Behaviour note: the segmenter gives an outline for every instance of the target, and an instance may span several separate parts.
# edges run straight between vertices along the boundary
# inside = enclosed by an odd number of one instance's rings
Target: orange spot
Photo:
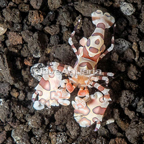
[[[79,96],[85,96],[89,94],[89,91],[87,90],[79,90],[78,95]]]
[[[98,89],[98,90],[103,91],[105,88],[103,86],[99,86]]]
[[[67,83],[66,86],[66,88],[71,94],[75,88],[71,83]]]

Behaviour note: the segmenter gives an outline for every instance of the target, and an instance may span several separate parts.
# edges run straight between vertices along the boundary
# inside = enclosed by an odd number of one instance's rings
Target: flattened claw
[[[59,99],[58,102],[62,105],[67,106],[71,103],[70,102],[69,100]]]
[[[40,101],[35,101],[33,105],[33,108],[37,110],[41,110],[44,109],[44,105],[39,102]]]
[[[78,109],[86,107],[86,102],[82,99],[78,97],[75,97],[75,101],[78,108]]]

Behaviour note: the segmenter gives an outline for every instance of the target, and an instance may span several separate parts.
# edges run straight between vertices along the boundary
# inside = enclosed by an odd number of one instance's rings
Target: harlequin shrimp
[[[35,92],[32,96],[32,99],[34,103],[33,106],[36,110],[40,110],[44,108],[44,104],[45,105],[49,108],[52,106],[59,106],[59,104],[66,106],[70,104],[71,103],[67,100],[70,98],[70,94],[64,88],[60,86],[60,84],[62,80],[62,75],[61,73],[57,71],[53,71],[51,67],[50,66],[46,66],[46,68],[43,64],[39,63],[37,64],[36,64],[32,67],[31,68],[31,73],[33,77],[40,81],[38,85],[35,88],[36,91]],[[35,99],[37,98],[38,100]]]
[[[91,14],[92,20],[92,22],[96,27],[94,31],[90,37],[88,39],[84,37],[80,40],[80,45],[81,45],[78,50],[76,48],[73,43],[72,39],[75,34],[75,32],[80,22],[80,19],[78,22],[68,41],[77,57],[77,61],[75,64],[74,68],[71,67],[67,65],[62,65],[56,62],[53,62],[50,64],[52,68],[59,71],[63,73],[69,74],[69,75],[68,79],[63,80],[63,87],[65,87],[69,93],[72,93],[76,87],[79,87],[79,90],[77,96],[75,97],[75,101],[72,101],[72,104],[75,110],[74,111],[74,117],[79,124],[80,126],[85,127],[92,125],[96,120],[97,123],[96,128],[97,130],[100,126],[100,121],[102,121],[102,118],[111,98],[110,99],[109,89],[105,88],[97,82],[100,80],[104,80],[107,85],[109,82],[108,76],[114,76],[114,74],[110,72],[102,72],[101,70],[97,70],[97,65],[98,61],[104,57],[107,53],[113,50],[114,44],[114,36],[112,36],[111,42],[111,46],[106,50],[105,51],[106,47],[104,43],[104,37],[105,29],[110,27],[114,24],[115,20],[108,12],[104,13],[100,10],[97,10]],[[96,92],[95,94],[90,96],[89,93],[88,87],[90,88],[94,87],[101,92]]]

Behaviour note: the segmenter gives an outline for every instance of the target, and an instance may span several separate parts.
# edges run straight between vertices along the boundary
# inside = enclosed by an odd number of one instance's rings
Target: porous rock
[[[120,39],[116,39],[115,42],[115,47],[114,48],[117,52],[122,53],[127,50],[127,49],[131,47],[131,43],[126,40],[122,38],[118,38]]]
[[[52,25],[50,26],[46,26],[44,29],[45,31],[51,35],[55,35],[59,33],[60,29],[59,30],[59,25]]]
[[[3,23],[4,24],[0,23],[0,35],[3,35],[7,30],[6,25]]]
[[[60,9],[59,11],[59,15],[57,20],[57,24],[61,24],[60,25],[69,27],[71,23],[72,25],[73,22],[72,17],[70,12],[66,9]]]
[[[72,121],[71,119],[69,120],[68,121],[66,125],[67,128],[69,133],[70,133],[71,138],[75,139],[79,134],[79,129],[80,131],[78,123],[75,123],[77,122],[73,119]]]
[[[131,64],[129,68],[128,69],[128,74],[127,72],[128,77],[132,80],[138,80],[140,78],[141,74],[141,73],[137,68],[135,65]]]
[[[134,93],[132,91],[128,90],[123,90],[121,95],[120,102],[121,107],[124,108],[129,106],[134,98]]]
[[[33,25],[34,26],[36,24],[42,23],[43,19],[44,19],[42,14],[37,10],[30,10],[28,15],[28,19],[32,26]]]
[[[120,138],[118,137],[114,139],[111,139],[109,143],[110,144],[127,144],[126,140],[124,138]]]
[[[144,116],[144,99],[143,96],[137,104],[137,108],[136,111],[142,113]]]
[[[14,140],[16,144],[30,144],[29,140],[30,138],[28,134],[24,129],[24,126],[23,125],[19,125],[17,128],[12,130],[11,135]]]
[[[9,67],[7,61],[6,55],[5,55],[1,53],[0,54],[0,68],[1,70],[0,71],[2,74],[5,80],[6,81],[11,84],[13,84],[13,79],[10,73]]]
[[[2,13],[3,11],[3,15],[5,18],[5,20],[9,21],[9,22],[20,23],[22,19],[21,16],[20,11],[17,9],[13,8],[12,11],[10,8],[7,8],[3,9]]]
[[[42,124],[42,118],[38,113],[34,113],[36,114],[32,116],[29,116],[26,118],[28,122],[28,125],[33,128],[40,128]]]
[[[76,10],[80,12],[83,16],[90,17],[92,12],[96,11],[97,10],[102,10],[103,12],[107,12],[107,10],[99,5],[93,4],[86,1],[82,1],[81,3],[80,1],[76,3],[75,2],[74,6]]]
[[[65,64],[71,61],[75,56],[73,52],[74,51],[72,51],[70,46],[66,44],[60,44],[56,46],[53,46],[51,53],[53,56],[54,54],[54,57],[59,59],[59,61],[60,59],[62,63]]]
[[[7,0],[1,0],[0,3],[0,7],[3,8],[7,6],[8,2]]]
[[[8,34],[8,38],[10,45],[15,45],[22,44],[22,35],[21,37],[18,33],[14,32],[9,32]]]
[[[42,49],[44,50],[46,47],[48,42],[48,38],[45,34],[40,32],[35,32],[33,35],[33,32],[26,30],[27,31],[22,31],[21,33],[23,38],[28,44],[28,48],[30,52],[33,56],[33,57],[38,58],[42,55]]]
[[[30,9],[28,4],[22,3],[21,4],[20,3],[18,7],[21,12],[28,12],[29,10]]]
[[[144,133],[144,122],[143,122],[140,120],[136,119],[132,119],[132,120],[129,126],[126,131],[126,136],[130,143],[131,142],[133,144],[140,143],[141,139],[140,138]]]
[[[128,15],[132,15],[135,11],[135,9],[132,4],[125,2],[121,2],[120,7],[121,10],[124,14],[130,16]]]
[[[40,9],[40,8],[42,4],[43,0],[30,0],[30,3],[34,9]]]
[[[140,48],[141,52],[144,52],[144,39],[141,41],[139,41]]]
[[[9,92],[9,91],[11,88],[9,83],[5,82],[6,83],[0,83],[0,94],[5,95],[3,96],[7,96]]]
[[[67,123],[68,117],[72,117],[72,112],[70,108],[68,107],[61,107],[55,114],[54,116],[56,121],[55,124],[57,125],[62,124],[62,125]]]
[[[6,131],[4,131],[0,133],[0,144],[2,144],[6,139]]]
[[[5,103],[4,101],[2,105],[0,105],[0,120],[5,123],[11,116],[11,112],[9,104],[9,101],[6,101]]]
[[[62,0],[48,0],[48,5],[50,10],[52,10],[56,9],[60,7],[62,3]]]

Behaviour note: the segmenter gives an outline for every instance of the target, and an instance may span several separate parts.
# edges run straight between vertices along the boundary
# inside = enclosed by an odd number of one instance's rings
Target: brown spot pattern
[[[98,23],[97,26],[97,28],[101,28],[101,29],[105,30],[105,26],[104,23]]]
[[[88,48],[90,45],[90,39],[88,39],[86,45]]]
[[[98,58],[99,58],[100,54],[95,55],[94,57],[90,57],[86,48],[85,46],[83,49],[83,56],[81,57],[87,58],[93,61],[97,62]]]
[[[97,107],[92,110],[95,114],[103,115],[105,112],[106,108],[103,108],[99,106]]]
[[[100,41],[98,38],[95,42],[95,44],[99,45]]]
[[[59,64],[59,67],[58,65],[57,69],[62,72],[64,68],[64,65],[63,64]]]
[[[97,33],[92,34],[92,36],[100,36],[103,40],[104,38],[103,34],[99,33],[95,32]]]
[[[50,91],[51,87],[50,89],[50,82],[49,81],[44,79],[43,77],[40,81],[39,85],[44,89],[48,91]]]
[[[87,62],[84,62],[78,65],[81,67],[87,66],[88,69],[92,69],[92,68],[91,64]]]
[[[90,47],[89,50],[94,53],[97,53],[98,51],[98,49],[93,47]]]

